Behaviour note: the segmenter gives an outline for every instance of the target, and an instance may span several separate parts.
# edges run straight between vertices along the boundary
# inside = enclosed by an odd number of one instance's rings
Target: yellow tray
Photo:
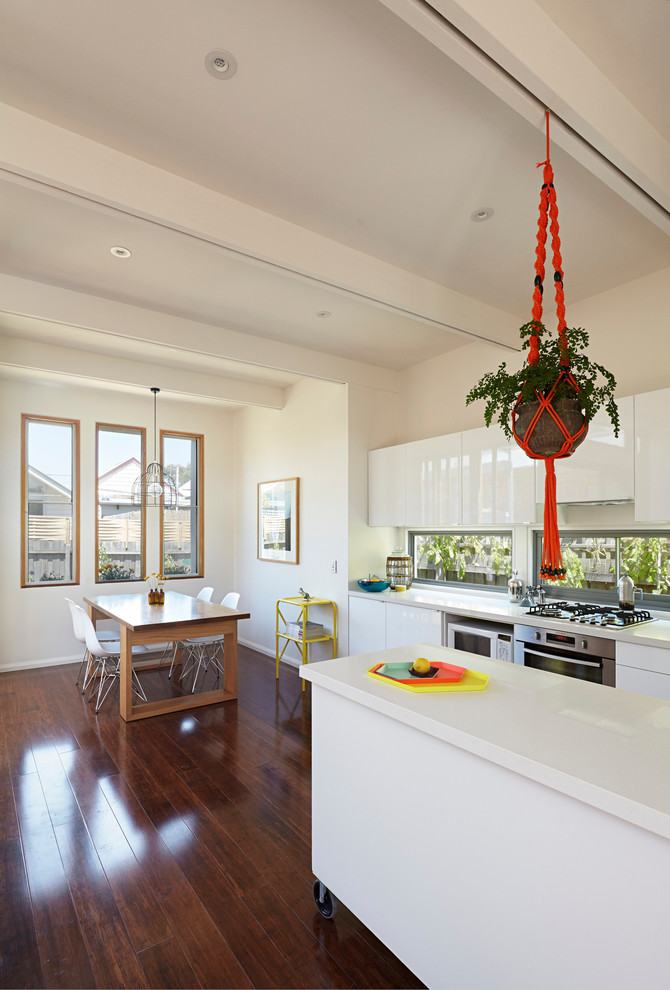
[[[405,684],[376,673],[381,664],[376,664],[366,672],[374,679],[414,693],[424,693],[478,691],[485,690],[490,676],[472,670],[466,669],[461,679],[457,682],[440,684],[428,679],[417,680],[415,684]]]

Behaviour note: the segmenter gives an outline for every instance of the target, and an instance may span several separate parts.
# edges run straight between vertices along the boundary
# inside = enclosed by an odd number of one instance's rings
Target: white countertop
[[[612,628],[529,616],[527,607],[510,604],[504,594],[484,594],[433,589],[429,587],[414,586],[405,592],[366,592],[362,590],[350,590],[350,596],[437,609],[456,615],[511,624],[515,622],[554,629],[576,629],[586,634],[640,645],[653,646],[670,649],[670,618],[657,618],[651,622],[635,626]],[[654,614],[653,604],[646,600],[642,606]]]
[[[416,645],[311,664],[301,667],[301,675],[315,684],[442,740],[666,838],[670,838],[670,703],[653,698],[427,644]],[[418,656],[454,663],[490,675],[486,690],[479,692],[417,694],[370,678],[366,671],[375,663],[390,660],[414,659]]]

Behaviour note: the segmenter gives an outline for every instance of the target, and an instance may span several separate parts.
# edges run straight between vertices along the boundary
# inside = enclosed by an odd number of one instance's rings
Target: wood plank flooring
[[[0,987],[9,988],[412,988],[423,986],[343,905],[334,920],[324,920],[313,905],[310,840],[310,685],[303,695],[296,670],[283,665],[277,686],[273,660],[239,647],[239,701],[125,724],[119,717],[116,688],[97,717],[75,687],[77,665],[0,674],[0,948]],[[165,670],[143,674],[143,679],[165,677]]]

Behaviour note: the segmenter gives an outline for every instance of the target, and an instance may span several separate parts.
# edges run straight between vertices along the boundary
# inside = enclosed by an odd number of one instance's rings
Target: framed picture
[[[294,564],[298,564],[299,532],[299,477],[274,481],[258,483],[257,504],[257,559]]]

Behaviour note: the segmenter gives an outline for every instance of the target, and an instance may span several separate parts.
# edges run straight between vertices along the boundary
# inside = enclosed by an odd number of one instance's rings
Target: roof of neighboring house
[[[42,472],[31,465],[28,465],[28,469],[29,477],[42,484],[56,493],[67,496],[69,499],[71,496],[71,489],[61,484],[49,475]]]
[[[99,476],[98,485],[117,475],[131,465],[136,468],[137,474],[140,474],[141,466],[139,461],[136,457],[132,457],[115,466],[103,474]]]

